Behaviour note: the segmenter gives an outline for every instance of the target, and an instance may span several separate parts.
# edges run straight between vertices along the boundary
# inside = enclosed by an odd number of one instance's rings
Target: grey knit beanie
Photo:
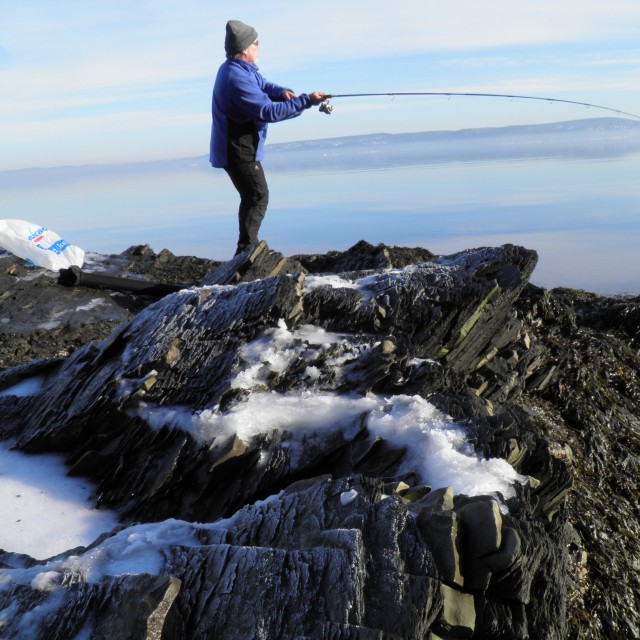
[[[257,39],[258,35],[254,28],[238,20],[229,20],[226,25],[225,50],[228,55],[232,55],[240,53],[251,45]]]

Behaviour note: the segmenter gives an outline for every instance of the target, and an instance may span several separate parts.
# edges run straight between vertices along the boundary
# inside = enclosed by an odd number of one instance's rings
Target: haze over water
[[[537,250],[540,259],[531,281],[544,287],[567,286],[602,293],[640,294],[640,125],[629,120],[604,118],[555,125],[415,134],[367,136],[269,146],[264,164],[270,187],[270,206],[260,234],[273,249],[288,255],[346,249],[359,240],[403,246],[422,246],[439,255],[474,247],[515,243]],[[0,218],[21,218],[47,227],[89,252],[118,253],[135,244],[149,244],[157,253],[165,247],[177,254],[225,260],[232,256],[237,236],[237,195],[223,170],[213,170],[204,157],[171,162],[0,172]]]

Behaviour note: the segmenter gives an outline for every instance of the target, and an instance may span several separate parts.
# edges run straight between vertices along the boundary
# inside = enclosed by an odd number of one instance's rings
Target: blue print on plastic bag
[[[29,235],[27,239],[28,241],[32,241],[36,243],[40,240],[41,240],[43,235],[47,230],[45,227],[41,227]]]
[[[57,255],[61,255],[64,250],[71,244],[63,239],[60,239],[48,247],[44,247],[39,244],[36,245],[39,249],[47,251],[52,251]]]

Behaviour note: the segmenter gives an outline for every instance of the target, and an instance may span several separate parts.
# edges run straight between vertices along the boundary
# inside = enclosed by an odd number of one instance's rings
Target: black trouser
[[[269,197],[269,191],[263,168],[259,161],[252,161],[248,162],[234,162],[228,165],[225,169],[241,198],[238,214],[239,224],[239,238],[236,254],[241,253],[252,245],[259,244],[258,233],[267,209]]]

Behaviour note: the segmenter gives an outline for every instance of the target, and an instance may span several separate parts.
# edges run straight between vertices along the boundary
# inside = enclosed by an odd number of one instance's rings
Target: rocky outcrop
[[[541,348],[538,358],[540,373],[534,383],[535,392],[527,396],[527,402],[536,414],[540,427],[548,436],[553,457],[568,468],[575,479],[576,490],[568,494],[567,505],[576,534],[571,542],[574,618],[583,638],[640,638],[640,580],[636,560],[640,555],[640,499],[637,488],[640,466],[639,357],[636,345],[640,336],[638,322],[639,298],[608,298],[584,292],[561,289],[549,291],[529,286],[516,304],[518,312],[535,331]]]
[[[69,333],[68,353],[29,359],[0,373],[0,390],[27,378],[39,378],[38,402],[12,395],[0,396],[1,431],[23,451],[64,451],[71,472],[96,483],[96,503],[119,512],[122,530],[108,533],[87,549],[76,549],[43,563],[5,552],[0,608],[12,611],[0,623],[7,638],[19,638],[27,627],[45,638],[89,637],[224,638],[512,638],[633,637],[638,619],[632,570],[638,421],[632,319],[620,328],[621,336],[597,342],[611,327],[605,300],[569,292],[546,292],[527,284],[538,259],[533,251],[509,245],[438,257],[423,251],[359,244],[344,253],[287,258],[262,246],[225,264],[208,264],[161,254],[162,271],[154,270],[159,258],[142,247],[102,262],[101,270],[131,277],[133,260],[145,277],[160,279],[175,260],[180,277],[198,284],[159,299],[60,287],[41,273],[28,281],[6,272],[16,290],[33,288],[40,279],[68,310],[80,294],[122,314],[102,337],[92,324],[98,313],[76,323],[88,340],[74,349],[78,334]],[[467,433],[456,454],[499,470],[501,489],[457,491],[446,483],[447,464],[415,455],[416,433],[429,431],[416,407]],[[611,491],[618,497],[631,543],[612,562],[627,584],[608,584],[603,569],[614,521],[595,527],[581,519],[587,509],[596,519],[610,513]],[[602,422],[624,430],[626,450],[602,428]],[[619,316],[633,318],[633,302],[617,301]],[[142,570],[126,562],[138,552],[148,559]],[[603,613],[594,621],[581,614],[591,607]],[[612,450],[624,472],[611,474]],[[605,371],[584,367],[589,358],[606,367]],[[400,416],[411,416],[406,432]]]
[[[382,482],[361,476],[348,476],[336,481],[321,477],[295,483],[273,499],[243,508],[232,518],[209,525],[172,522],[126,529],[75,556],[50,560],[45,573],[37,566],[22,569],[0,597],[3,607],[13,608],[13,614],[4,626],[5,637],[21,637],[29,611],[30,625],[43,640],[73,637],[90,629],[91,638],[136,637],[176,638],[314,638],[529,637],[527,611],[541,567],[559,567],[550,549],[522,549],[521,531],[510,527],[494,500],[455,499],[449,490],[413,500],[386,493]],[[142,573],[113,576],[94,567],[89,579],[84,560],[89,556],[122,563],[134,545],[145,548],[145,553],[165,556],[157,574]],[[563,617],[561,582],[548,585],[556,599],[538,623],[557,629],[556,615]]]

